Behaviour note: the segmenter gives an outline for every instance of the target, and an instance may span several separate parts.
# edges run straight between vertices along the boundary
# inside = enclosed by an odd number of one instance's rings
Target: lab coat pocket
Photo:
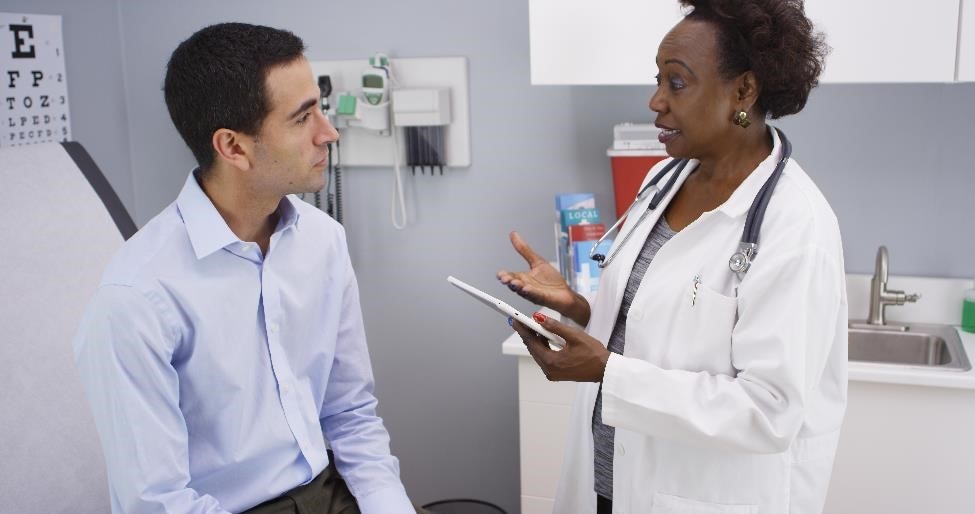
[[[669,367],[694,371],[705,371],[718,374],[731,374],[734,370],[731,360],[731,336],[737,316],[737,299],[718,293],[703,283],[689,285],[686,297],[682,299],[678,312],[672,340],[668,353]]]
[[[654,494],[650,514],[755,514],[759,511],[757,505],[738,505],[711,503],[665,494],[659,492]]]

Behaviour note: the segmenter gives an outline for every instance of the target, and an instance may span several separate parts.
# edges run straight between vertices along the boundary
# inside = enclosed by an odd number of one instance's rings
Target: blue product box
[[[595,293],[598,288],[602,269],[598,266],[597,262],[589,258],[590,252],[595,245],[597,241],[592,240],[590,241],[581,241],[572,243],[571,253],[573,264],[572,282],[571,285],[575,291],[583,295],[589,295]],[[613,240],[607,239],[599,246],[599,250],[604,253],[613,245]]]
[[[557,214],[564,210],[591,208],[595,208],[595,201],[593,193],[570,193],[566,194],[559,194],[555,196],[555,206]]]

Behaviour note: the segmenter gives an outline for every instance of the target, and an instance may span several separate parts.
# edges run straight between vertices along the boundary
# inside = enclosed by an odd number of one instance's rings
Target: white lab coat
[[[761,228],[758,255],[741,282],[729,268],[728,261],[738,246],[748,209],[781,155],[781,146],[773,130],[774,150],[719,208],[702,215],[663,246],[653,259],[629,309],[623,355],[611,354],[603,381],[603,422],[615,427],[613,513],[688,514],[810,514],[822,511],[846,403],[847,379],[847,305],[842,247],[837,220],[824,197],[797,163],[790,159],[773,193]],[[574,404],[554,511],[559,514],[595,513],[591,419],[599,384],[579,384]],[[644,240],[677,190],[676,186],[660,206],[643,222],[603,274],[587,331],[601,342],[609,341],[630,271]],[[682,173],[678,186],[698,163],[692,161]],[[637,214],[624,224],[621,235],[630,231]],[[696,275],[701,279],[695,299],[692,294]],[[661,162],[647,175],[648,179],[664,166]]]

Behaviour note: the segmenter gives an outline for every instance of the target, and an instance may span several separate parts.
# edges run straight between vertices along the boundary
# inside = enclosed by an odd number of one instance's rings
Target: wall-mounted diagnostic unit
[[[404,119],[397,111],[396,100],[404,97],[397,90],[413,90],[436,89],[447,90],[446,97],[437,96],[437,102],[447,101],[450,107],[442,111],[450,120],[442,126],[445,169],[470,167],[468,63],[466,57],[420,58],[386,58],[385,66],[389,71],[389,76],[380,68],[374,68],[372,61],[383,67],[383,61],[374,59],[311,61],[313,73],[318,77],[329,76],[333,92],[328,100],[333,109],[329,114],[334,125],[341,131],[342,157],[341,164],[345,167],[386,167],[394,165],[394,142],[390,128],[398,125],[397,118]],[[368,96],[376,97],[376,86],[378,77],[384,78],[385,88],[382,100],[375,104],[369,102]],[[400,145],[399,154],[400,162],[406,162],[406,145]],[[388,129],[383,122],[383,109],[386,114]],[[405,138],[405,131],[401,130],[401,136]]]
[[[445,169],[470,166],[469,108],[467,59],[462,57],[392,59],[384,54],[377,54],[368,59],[311,62],[312,69],[322,85],[326,78],[331,91],[323,91],[323,110],[331,106],[335,109],[325,112],[340,133],[341,152],[337,152],[337,167],[392,167],[394,171],[393,225],[399,228],[406,226],[406,212],[400,167],[404,164],[410,167],[414,174],[438,171],[441,176]]]

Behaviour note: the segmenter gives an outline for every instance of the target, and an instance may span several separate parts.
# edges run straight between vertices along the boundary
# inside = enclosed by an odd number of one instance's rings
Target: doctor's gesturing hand
[[[512,272],[505,270],[498,271],[497,277],[500,281],[522,297],[534,303],[554,310],[571,319],[581,326],[587,325],[590,317],[590,307],[588,301],[570,288],[560,273],[530,247],[517,232],[512,231],[509,236],[514,249],[528,262],[529,270],[525,272]]]
[[[600,382],[610,353],[605,346],[582,330],[554,320],[537,312],[532,316],[537,322],[566,341],[566,347],[559,351],[551,350],[546,339],[515,320],[512,325],[522,338],[529,352],[550,381]],[[530,269],[525,272],[511,272],[503,270],[498,273],[498,279],[519,295],[536,304],[550,308],[571,319],[579,325],[584,326],[589,322],[590,306],[586,299],[571,289],[558,271],[527,244],[518,233],[513,231],[509,234],[511,242],[516,251],[525,259]]]
[[[529,352],[549,380],[558,381],[600,382],[610,354],[604,345],[581,329],[554,320],[537,311],[533,317],[537,322],[566,341],[566,347],[558,351],[550,349],[546,339],[515,320],[511,326],[519,333]],[[525,272],[511,272],[503,270],[498,273],[498,279],[519,295],[534,303],[554,310],[583,327],[588,323],[590,316],[590,305],[585,298],[571,289],[558,271],[528,245],[516,231],[509,234],[512,245],[528,264],[529,270]]]

